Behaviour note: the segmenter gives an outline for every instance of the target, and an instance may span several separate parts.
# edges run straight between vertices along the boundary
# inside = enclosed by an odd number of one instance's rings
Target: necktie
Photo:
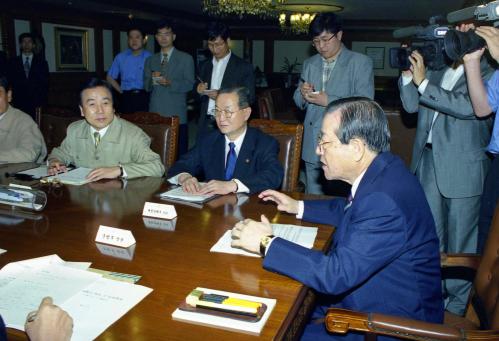
[[[352,194],[350,192],[347,198],[346,203],[346,204],[344,208],[344,211],[348,210],[352,204],[353,200]]]
[[[101,139],[100,133],[98,132],[94,132],[95,147],[96,149],[99,144]]]
[[[168,62],[168,55],[166,54],[161,54],[161,65],[162,67],[166,66],[167,62]]]
[[[27,78],[29,77],[30,65],[29,61],[29,57],[26,57],[24,65],[24,69],[26,77]]]
[[[230,149],[227,155],[226,161],[225,176],[225,180],[227,181],[232,179],[237,159],[237,156],[235,150],[235,145],[232,141],[229,144]]]

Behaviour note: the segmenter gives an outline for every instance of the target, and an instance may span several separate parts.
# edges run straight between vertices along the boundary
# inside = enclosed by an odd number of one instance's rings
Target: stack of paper
[[[77,185],[82,185],[88,183],[87,175],[93,170],[89,168],[80,167],[73,170],[52,176],[46,178],[49,183],[57,179],[59,181],[64,184]]]
[[[216,196],[217,195],[209,195],[193,194],[185,192],[182,188],[183,187],[177,187],[175,188],[170,190],[166,192],[161,193],[159,197],[164,198],[191,202],[198,203],[203,203],[207,201]],[[201,187],[205,183],[200,183]]]
[[[96,273],[85,271],[91,263],[73,263],[65,262],[56,255],[43,257],[7,264],[0,272],[0,312],[7,326],[15,329],[24,330],[24,324],[28,313],[37,309],[42,299],[47,296],[51,296],[56,304],[66,311],[73,318],[74,324],[72,340],[93,340],[150,293],[152,289],[143,286],[107,279]]]

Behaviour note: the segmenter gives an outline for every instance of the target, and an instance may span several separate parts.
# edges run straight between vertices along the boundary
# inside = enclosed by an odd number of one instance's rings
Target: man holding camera
[[[468,96],[468,89],[464,75],[464,68],[461,62],[456,62],[451,66],[446,66],[440,69],[427,70],[425,66],[429,62],[417,51],[413,51],[409,59],[411,65],[409,70],[403,71],[399,81],[399,86],[402,103],[405,110],[410,113],[418,113],[418,123],[412,158],[411,169],[421,182],[435,220],[441,251],[453,253],[474,253],[476,248],[478,217],[484,178],[489,166],[489,161],[484,151],[490,136],[491,121],[478,119],[475,115]],[[446,309],[458,315],[464,312],[470,286],[465,280],[445,280]],[[479,70],[486,79],[491,75],[491,68],[484,62]]]

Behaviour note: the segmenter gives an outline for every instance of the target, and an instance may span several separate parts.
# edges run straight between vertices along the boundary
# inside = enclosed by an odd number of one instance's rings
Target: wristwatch
[[[270,242],[275,236],[273,235],[266,235],[261,238],[260,245],[260,253],[262,257],[265,257],[266,250]]]
[[[119,163],[120,173],[119,178],[123,178],[124,174],[123,166],[120,164]]]

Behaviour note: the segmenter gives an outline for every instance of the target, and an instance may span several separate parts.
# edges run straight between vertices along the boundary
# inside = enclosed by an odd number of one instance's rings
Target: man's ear
[[[79,105],[80,112],[82,117],[84,117],[83,109],[81,105]]]
[[[343,31],[338,31],[336,35],[337,38],[340,42],[342,39],[342,35]]]
[[[8,90],[7,93],[8,104],[9,103],[11,103],[12,99],[12,90]]]
[[[362,160],[363,157],[366,151],[367,146],[366,146],[365,142],[360,139],[356,138],[352,138],[349,143],[349,144],[352,149],[353,153],[352,152],[352,157],[354,157],[354,160],[358,162],[358,161]]]
[[[248,107],[242,110],[244,115],[245,121],[248,121],[250,117],[252,109],[250,108],[252,107]]]

